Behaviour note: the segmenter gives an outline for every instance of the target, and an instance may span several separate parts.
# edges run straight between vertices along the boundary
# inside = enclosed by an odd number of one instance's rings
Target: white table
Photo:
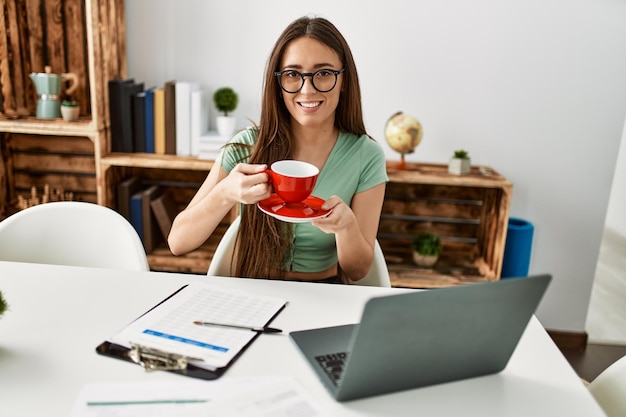
[[[520,416],[546,416],[591,417],[604,415],[565,359],[536,319],[532,320],[506,369],[499,374],[337,404],[329,395],[287,336],[288,331],[357,322],[363,305],[370,296],[407,290],[230,278],[209,278],[205,276],[168,273],[115,271],[100,269],[0,262],[0,287],[11,308],[0,320],[0,413],[4,416],[68,416],[81,388],[90,382],[108,382],[177,379],[186,377],[165,372],[146,373],[137,365],[96,354],[95,347],[135,318],[184,284],[196,280],[208,280],[226,288],[239,288],[256,293],[278,295],[290,302],[271,325],[284,329],[284,335],[260,335],[223,377],[266,375],[292,375],[331,416],[448,416],[463,415],[487,417]]]

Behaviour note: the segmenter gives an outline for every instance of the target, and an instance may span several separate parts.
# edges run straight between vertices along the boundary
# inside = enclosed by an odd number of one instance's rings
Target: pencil
[[[281,329],[269,327],[254,327],[231,324],[213,322],[199,321],[192,322],[196,325],[205,326],[210,326],[223,327],[248,330],[260,333],[281,333],[282,331]]]

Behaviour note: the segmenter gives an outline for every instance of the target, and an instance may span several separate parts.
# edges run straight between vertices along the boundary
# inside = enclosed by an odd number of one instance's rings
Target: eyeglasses
[[[338,75],[344,72],[345,68],[339,70],[321,69],[315,72],[305,73],[301,73],[295,70],[286,70],[273,73],[276,77],[281,88],[288,93],[296,93],[300,91],[304,85],[305,77],[310,77],[313,87],[319,92],[325,93],[331,91],[336,85]]]

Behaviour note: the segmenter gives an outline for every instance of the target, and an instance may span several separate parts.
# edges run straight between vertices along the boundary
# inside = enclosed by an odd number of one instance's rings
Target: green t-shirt
[[[381,146],[366,135],[360,137],[348,133],[340,132],[336,143],[320,173],[312,194],[324,200],[333,195],[339,196],[349,206],[354,195],[388,181],[386,170],[385,156]],[[308,223],[295,223],[294,228],[294,236],[290,252],[283,269],[301,272],[316,272],[326,270],[337,262],[337,254],[334,234],[327,234]],[[226,146],[216,161],[228,172],[238,163],[247,161],[251,149],[234,146]],[[246,128],[230,141],[252,145],[256,142],[258,132],[253,128]]]

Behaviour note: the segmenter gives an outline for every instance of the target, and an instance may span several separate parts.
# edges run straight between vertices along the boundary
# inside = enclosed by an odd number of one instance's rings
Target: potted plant
[[[442,246],[440,238],[432,233],[422,233],[415,236],[411,242],[411,246],[414,263],[419,266],[427,267],[431,267],[437,262]]]
[[[61,105],[61,114],[64,120],[69,121],[76,121],[79,117],[80,109],[79,105],[77,101],[69,100],[64,100]]]
[[[216,90],[213,96],[214,103],[218,111],[222,113],[222,116],[217,116],[217,128],[219,133],[222,138],[230,138],[234,132],[236,120],[234,116],[229,116],[229,114],[235,110],[238,104],[238,96],[232,88],[228,87],[223,87]]]
[[[0,293],[0,318],[8,308],[8,305],[2,294],[1,290]]]
[[[449,173],[459,175],[466,174],[470,172],[470,165],[471,163],[469,155],[467,151],[462,149],[458,150],[455,150],[453,155],[449,162]]]

